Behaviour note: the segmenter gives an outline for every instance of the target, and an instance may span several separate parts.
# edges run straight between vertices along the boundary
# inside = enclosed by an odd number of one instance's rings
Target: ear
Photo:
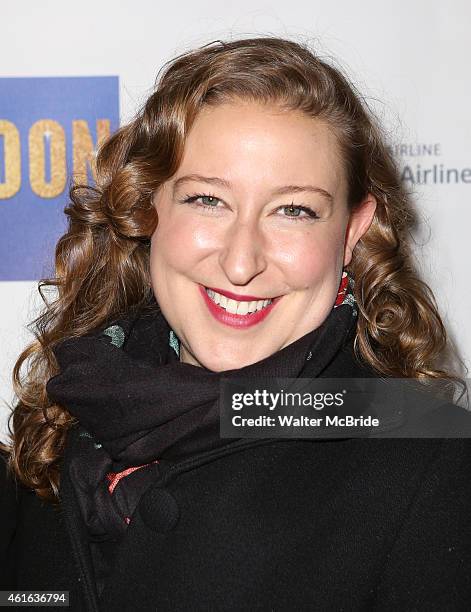
[[[346,266],[351,262],[353,251],[358,241],[368,229],[373,219],[377,204],[376,198],[370,193],[369,193],[359,206],[358,206],[350,213],[350,217],[346,231],[344,253],[344,261],[343,265]]]

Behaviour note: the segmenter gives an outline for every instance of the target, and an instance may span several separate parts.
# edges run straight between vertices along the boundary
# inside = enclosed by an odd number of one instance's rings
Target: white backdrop
[[[407,4],[386,0],[365,0],[359,3],[343,0],[329,3],[317,0],[269,0],[239,0],[235,3],[206,0],[197,2],[159,3],[150,0],[90,1],[43,0],[39,2],[2,0],[1,4],[2,32],[0,39],[0,77],[119,75],[121,122],[129,119],[151,90],[157,71],[164,62],[185,50],[214,40],[242,36],[277,35],[309,42],[325,55],[335,56],[381,115],[394,141],[407,184],[413,190],[422,222],[416,249],[424,275],[434,291],[452,337],[460,349],[467,366],[471,367],[471,337],[469,323],[469,277],[467,261],[471,215],[470,88],[467,76],[471,44],[469,35],[471,8],[465,0],[410,0]],[[32,337],[24,327],[35,315],[40,302],[35,282],[8,281],[0,283],[0,429],[4,428],[7,415],[6,404],[12,401],[11,371],[18,354]],[[441,181],[448,169],[451,179],[448,183]]]

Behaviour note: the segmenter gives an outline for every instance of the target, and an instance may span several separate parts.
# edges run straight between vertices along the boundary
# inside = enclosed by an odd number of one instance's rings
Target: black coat
[[[73,428],[68,435],[62,471],[60,507],[58,511],[22,487],[17,496],[11,482],[1,484],[0,560],[4,566],[0,580],[1,589],[34,590],[69,590],[71,611],[168,611],[401,610],[467,610],[471,609],[471,441],[464,439],[429,439],[241,440],[170,466],[143,494],[119,549],[100,603],[85,529],[67,470],[70,452],[90,452],[86,438],[79,437],[79,428]],[[324,375],[352,376],[357,366],[349,348]]]

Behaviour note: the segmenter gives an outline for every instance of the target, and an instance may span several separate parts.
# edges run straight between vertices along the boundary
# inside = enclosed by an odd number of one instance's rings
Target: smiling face
[[[263,359],[292,343],[320,325],[331,311],[337,295],[343,266],[349,264],[354,246],[371,222],[375,207],[374,197],[368,197],[353,215],[348,212],[346,178],[335,135],[325,123],[295,111],[281,111],[276,107],[240,102],[204,108],[198,115],[186,140],[183,158],[178,170],[153,196],[158,215],[158,225],[151,239],[150,269],[153,289],[163,314],[181,341],[180,360],[216,371],[240,368]]]

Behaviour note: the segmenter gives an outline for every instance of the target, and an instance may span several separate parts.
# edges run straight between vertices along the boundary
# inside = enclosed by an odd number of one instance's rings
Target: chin
[[[219,372],[236,369],[239,369],[247,364],[240,360],[236,360],[226,361],[218,360],[213,358],[210,359],[201,363],[208,369],[215,372]]]
[[[228,358],[227,355],[223,358],[219,358],[214,352],[210,355],[195,355],[195,359],[198,364],[212,371],[217,372],[238,369],[256,362],[264,357],[251,359],[239,357]]]

